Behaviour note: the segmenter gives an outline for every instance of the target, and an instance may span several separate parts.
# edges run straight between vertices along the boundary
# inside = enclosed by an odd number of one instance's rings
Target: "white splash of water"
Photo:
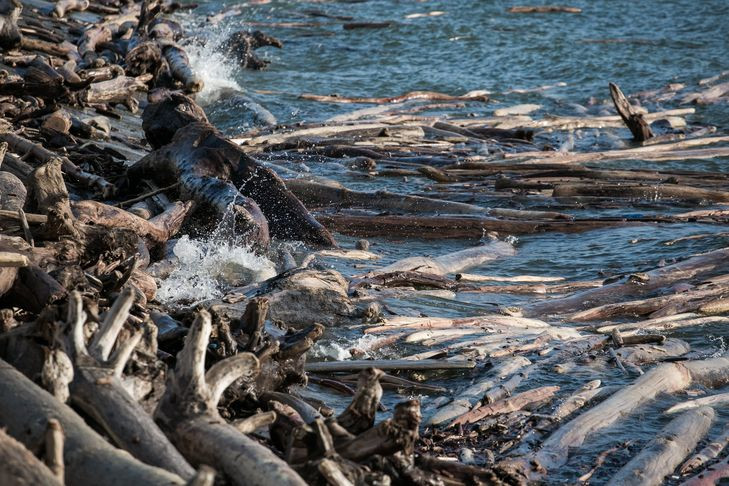
[[[221,33],[206,39],[204,44],[197,43],[186,45],[185,49],[190,61],[192,69],[204,82],[203,90],[197,95],[196,99],[200,104],[205,105],[216,101],[225,90],[244,91],[235,80],[235,74],[238,69],[238,63],[228,58],[220,52],[220,46],[225,34]]]
[[[370,349],[371,345],[379,340],[374,334],[366,334],[357,339],[351,340],[344,340],[336,341],[328,340],[318,342],[312,349],[312,356],[319,358],[327,358],[339,361],[344,360],[353,359],[352,355],[349,351],[354,349],[364,353],[362,356],[358,356],[357,359],[364,359],[373,358],[373,350]]]
[[[186,235],[179,239],[173,250],[179,261],[178,267],[162,282],[157,294],[157,300],[165,303],[188,302],[196,302],[222,297],[226,289],[235,286],[240,286],[268,279],[276,275],[275,265],[269,259],[255,254],[247,247],[233,244],[213,238],[208,240],[191,239]]]

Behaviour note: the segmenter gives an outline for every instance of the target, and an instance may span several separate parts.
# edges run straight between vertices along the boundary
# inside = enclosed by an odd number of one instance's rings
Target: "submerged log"
[[[534,480],[549,470],[553,470],[566,462],[570,450],[581,446],[589,436],[611,425],[653,399],[660,393],[674,393],[696,383],[711,387],[720,387],[729,382],[729,358],[722,357],[700,361],[690,361],[679,363],[663,364],[645,373],[631,385],[619,391],[603,402],[578,416],[554,432],[543,444],[539,451],[519,459],[505,461],[502,465],[505,469],[513,472],[515,476]]]
[[[635,456],[612,477],[607,484],[611,486],[626,485],[656,486],[663,483],[663,479],[674,470],[695,447],[708,431],[715,414],[711,407],[704,407],[686,412],[672,421]]]

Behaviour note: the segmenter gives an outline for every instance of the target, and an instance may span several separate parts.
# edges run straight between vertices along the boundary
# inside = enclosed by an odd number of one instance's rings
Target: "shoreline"
[[[650,484],[659,484],[677,469],[687,481],[711,462],[710,452],[689,455],[712,437],[713,407],[726,401],[720,392],[729,382],[729,360],[694,350],[681,330],[724,325],[729,317],[726,247],[647,268],[583,280],[541,275],[482,275],[483,266],[511,258],[521,251],[513,236],[597,232],[637,226],[669,228],[686,223],[701,225],[710,232],[678,236],[671,244],[714,237],[728,221],[729,179],[723,172],[693,170],[691,160],[728,157],[728,137],[692,119],[697,110],[684,104],[724,102],[729,90],[719,77],[691,87],[671,85],[639,100],[606,83],[604,108],[619,116],[546,117],[537,104],[502,107],[489,117],[448,116],[441,109],[490,103],[487,93],[414,92],[377,99],[303,93],[310,102],[355,103],[356,107],[326,122],[255,128],[230,140],[214,127],[193,96],[203,88],[185,53],[179,25],[164,16],[170,5],[149,2],[120,9],[108,3],[31,1],[19,12],[17,49],[3,51],[3,155],[0,174],[0,425],[8,430],[0,439],[18,458],[19,471],[52,484],[89,484],[103,474],[108,484],[212,484],[214,476],[226,484],[348,484],[409,482],[419,484],[531,484],[559,471],[582,445],[667,393],[688,412],[665,419],[635,457],[609,472],[617,483],[635,481],[641,470],[651,470]],[[237,269],[235,260],[201,261],[197,268],[217,285],[215,297],[164,304],[155,300],[159,285],[182,264],[169,243],[185,231],[213,228],[230,248],[249,247],[251,268]],[[489,311],[455,318],[396,315],[390,300],[435,297],[447,301],[494,295],[505,299]],[[328,343],[338,329],[374,336],[366,349],[350,348],[351,360],[306,362],[315,343]],[[346,249],[339,236],[431,241],[433,252],[381,263],[382,254],[365,239]],[[575,152],[562,134],[576,130],[612,130],[628,147]],[[231,50],[245,67],[256,63],[250,35],[240,34]],[[393,190],[362,190],[363,182],[401,181]],[[323,175],[299,169],[302,162],[335,166]],[[689,429],[678,437],[681,451],[661,447],[661,439]],[[32,453],[43,444],[55,453],[41,465]],[[448,239],[468,246],[454,253],[438,249]],[[341,397],[330,405],[306,385]],[[664,170],[644,166],[668,161],[686,166]],[[701,385],[705,398],[681,394]],[[725,459],[711,473],[729,476]],[[398,404],[383,411],[383,393]],[[454,376],[471,385],[448,386]],[[670,107],[656,111],[653,98]],[[277,45],[269,36],[260,45]],[[256,111],[266,121],[265,106]]]

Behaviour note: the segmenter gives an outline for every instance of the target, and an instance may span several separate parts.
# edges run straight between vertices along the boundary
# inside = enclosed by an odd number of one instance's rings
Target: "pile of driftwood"
[[[174,2],[2,1],[0,112],[0,451],[0,484],[109,484],[519,484],[543,479],[563,466],[586,441],[663,395],[701,390],[707,395],[666,409],[674,418],[613,475],[612,484],[657,484],[674,472],[702,485],[729,475],[729,462],[720,458],[729,436],[710,434],[715,407],[729,399],[712,391],[729,383],[729,358],[692,356],[689,344],[672,330],[727,322],[727,249],[718,249],[651,270],[581,282],[535,275],[499,276],[466,272],[517,252],[505,236],[547,232],[574,232],[628,225],[666,225],[690,221],[710,225],[727,223],[727,178],[722,172],[600,168],[605,161],[677,161],[728,156],[725,137],[684,120],[695,108],[647,112],[635,103],[715,103],[729,92],[720,77],[703,81],[695,93],[679,85],[627,99],[615,84],[609,88],[617,115],[531,118],[536,104],[499,109],[489,118],[425,115],[489,101],[482,91],[456,96],[424,91],[388,98],[301,95],[313,102],[375,104],[315,125],[260,128],[230,140],[211,124],[193,96],[203,88],[182,47],[183,29],[163,15],[182,7]],[[276,260],[278,275],[265,281],[228,282],[219,299],[171,305],[156,300],[158,285],[176,264],[170,250],[181,231],[203,234],[223,225],[230,240]],[[457,293],[523,295],[517,306],[492,307],[458,319],[392,315],[383,300],[426,295],[453,300]],[[379,266],[365,239],[352,251],[339,248],[330,231],[357,236],[475,240],[471,248],[434,257],[412,257]],[[350,360],[307,362],[307,353],[331,326],[362,326],[370,339],[366,349],[352,348]],[[572,130],[603,130],[625,134],[626,125],[634,141],[627,147],[575,153]],[[225,46],[246,67],[264,67],[252,49],[281,43],[263,34],[238,32]],[[355,190],[304,169],[309,164],[356,182],[400,178],[411,186],[409,193]],[[425,405],[407,396],[380,417],[383,393],[394,390],[438,396]],[[348,406],[336,410],[307,392],[306,384],[345,395]],[[325,264],[334,261],[364,261],[371,271],[345,276]],[[592,378],[559,387],[549,378],[587,370]],[[628,446],[616,446],[598,457],[579,480],[587,482],[609,455]],[[473,377],[472,386],[449,390],[445,385],[452,374]],[[364,359],[377,350],[410,349],[395,359]],[[305,243],[303,253],[277,244],[286,239]],[[616,367],[632,384],[611,385]]]

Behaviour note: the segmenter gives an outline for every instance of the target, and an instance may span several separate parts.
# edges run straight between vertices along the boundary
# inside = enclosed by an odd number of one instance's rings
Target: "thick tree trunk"
[[[70,486],[79,485],[97,484],[100,477],[108,485],[127,486],[131,484],[138,486],[150,485],[159,486],[163,485],[186,484],[179,476],[164,470],[144,464],[127,453],[112,446],[97,434],[71,409],[40,388],[4,361],[0,360],[0,425],[6,427],[8,434],[23,442],[26,447],[32,450],[37,450],[43,445],[47,420],[50,416],[58,419],[62,426],[66,436],[64,455],[66,467],[66,484]]]

